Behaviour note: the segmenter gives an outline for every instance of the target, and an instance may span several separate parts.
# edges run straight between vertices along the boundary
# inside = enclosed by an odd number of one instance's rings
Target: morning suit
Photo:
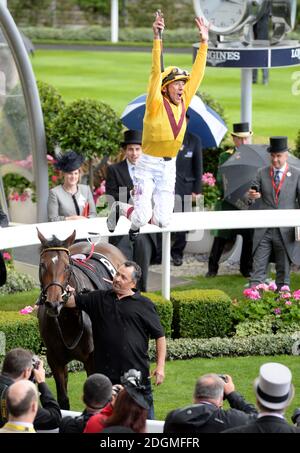
[[[175,212],[183,212],[187,209],[191,210],[192,203],[191,200],[191,194],[193,193],[197,194],[201,193],[203,168],[202,146],[200,138],[193,134],[186,132],[182,146],[177,156],[176,163],[176,177],[175,192],[176,196],[175,203]],[[173,258],[178,257],[182,258],[184,249],[186,245],[186,232],[179,232],[174,234],[175,239],[171,249],[171,254]],[[190,197],[190,201],[186,199]]]
[[[253,271],[250,281],[252,285],[264,282],[271,252],[273,247],[276,266],[276,283],[279,288],[285,284],[289,285],[290,279],[290,263],[300,264],[300,250],[299,243],[295,242],[295,234],[294,227],[283,227],[281,228],[261,228],[255,230],[253,242]],[[272,182],[271,167],[265,167],[259,170],[253,183],[261,194],[259,209],[269,210],[270,209],[300,209],[300,170],[289,165],[285,176],[281,182],[282,183],[277,202],[276,197],[275,189]]]
[[[240,230],[218,230],[214,232],[215,236],[209,257],[208,268],[208,273],[215,275],[218,273],[219,265],[219,261],[226,246],[231,243],[234,243],[238,234],[242,235],[243,241],[240,259],[240,271],[243,276],[249,277],[252,267],[252,243],[253,229],[242,229]],[[230,210],[236,210],[238,209],[224,199],[223,188],[223,181],[220,173],[218,170],[217,179],[218,185],[222,193],[222,199],[216,203],[215,210],[227,211]],[[219,157],[218,166],[219,167],[224,163],[235,153],[236,149],[230,149],[221,153]]]
[[[65,191],[62,185],[60,185],[50,190],[48,200],[48,221],[58,221],[65,220],[65,218],[74,215],[83,215],[83,210],[88,202],[89,208],[89,213],[88,217],[91,218],[96,217],[96,210],[95,205],[90,187],[87,185],[81,184],[77,184],[78,189],[74,197],[69,192]],[[77,212],[77,207],[78,205],[79,212]],[[75,197],[76,202],[73,201]]]
[[[146,291],[147,283],[148,270],[151,260],[155,258],[156,253],[157,241],[155,234],[145,234],[138,236],[134,243],[130,241],[128,236],[115,236],[109,238],[109,242],[119,248],[129,260],[133,260],[142,268],[142,277],[140,283],[140,287],[141,291]],[[106,182],[106,194],[114,199],[107,198],[110,205],[114,201],[120,201],[126,203],[130,202],[131,197],[130,192],[133,188],[133,182],[129,172],[127,160],[126,159],[118,163],[108,166]]]
[[[2,286],[6,283],[7,275],[6,267],[4,259],[2,254],[0,251],[0,286]],[[6,215],[2,210],[0,207],[0,226],[3,227],[7,227],[8,225],[8,219]]]
[[[296,433],[300,434],[300,429],[295,427],[296,426],[289,425],[285,419],[270,415],[266,415],[258,418],[254,421],[244,425],[232,428],[226,430],[224,433]]]

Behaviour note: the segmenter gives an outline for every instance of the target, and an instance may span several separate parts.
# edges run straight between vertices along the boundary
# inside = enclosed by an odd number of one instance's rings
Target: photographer
[[[109,407],[111,414],[112,394],[113,388],[111,382],[108,377],[100,373],[96,373],[89,376],[84,383],[82,400],[85,404],[85,408],[81,415],[77,417],[67,416],[62,418],[59,429],[59,433],[83,433],[84,430],[89,419],[95,415],[102,413],[103,408],[105,409]]]
[[[4,425],[8,418],[6,406],[6,396],[7,390],[11,384],[22,379],[33,380],[36,382],[40,397],[41,407],[39,407],[34,421],[34,428],[37,430],[48,430],[57,428],[61,419],[61,414],[59,405],[55,400],[45,381],[45,370],[42,361],[37,361],[31,352],[22,348],[16,348],[8,352],[5,356],[0,377],[0,395],[1,401],[0,426]]]
[[[174,410],[167,415],[164,427],[164,433],[217,433],[236,426],[244,425],[257,417],[257,409],[251,404],[246,402],[242,396],[235,389],[231,376],[227,375],[207,374],[199,378],[196,383],[194,393],[194,404],[183,408]],[[231,409],[223,410],[223,405],[224,399],[227,399]]]

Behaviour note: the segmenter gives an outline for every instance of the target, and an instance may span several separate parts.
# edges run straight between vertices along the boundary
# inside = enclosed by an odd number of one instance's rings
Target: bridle
[[[62,291],[62,295],[63,303],[64,304],[68,301],[70,293],[66,290],[66,286],[69,284],[69,280],[72,274],[71,270],[68,277],[64,285],[56,281],[51,282],[43,289],[41,285],[41,291],[40,300],[44,305],[47,300],[47,290],[52,286],[56,286],[60,287]],[[62,330],[57,316],[54,318],[59,334],[64,345],[68,350],[72,350],[76,348],[78,344],[82,337],[84,331],[84,327],[82,317],[82,313],[80,312],[79,320],[80,326],[80,330],[78,335],[72,343],[71,345],[68,345],[64,339]],[[70,256],[70,252],[68,248],[62,247],[50,247],[46,248],[41,251],[40,256],[42,256],[45,252],[50,251],[63,251],[67,253],[69,258],[69,263],[71,266]]]
[[[69,293],[66,289],[66,287],[69,283],[70,275],[71,277],[71,271],[67,280],[64,285],[56,281],[50,282],[46,287],[42,287],[42,284],[41,287],[41,292],[40,299],[42,303],[45,303],[47,299],[47,293],[48,289],[52,286],[57,286],[61,288],[62,294],[61,296],[64,304],[66,303],[69,297]],[[70,250],[64,247],[50,247],[43,249],[40,254],[41,257],[45,252],[52,251],[63,251],[67,253],[69,258],[70,254]],[[69,264],[71,264],[70,261],[69,259]],[[41,277],[40,280],[41,282]]]

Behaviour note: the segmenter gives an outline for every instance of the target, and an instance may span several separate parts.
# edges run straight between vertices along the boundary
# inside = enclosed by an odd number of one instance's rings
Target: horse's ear
[[[45,246],[46,245],[48,241],[47,240],[42,234],[39,230],[40,229],[36,228],[37,230],[38,237],[40,241],[42,244],[43,245]]]
[[[67,238],[65,242],[67,246],[68,249],[74,242],[76,235],[76,230],[74,230],[72,234]]]

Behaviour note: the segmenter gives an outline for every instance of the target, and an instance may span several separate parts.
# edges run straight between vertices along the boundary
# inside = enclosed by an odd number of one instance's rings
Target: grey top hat
[[[80,168],[80,167],[84,161],[84,156],[80,155],[73,151],[68,151],[67,153],[61,154],[58,155],[56,163],[54,164],[57,169],[62,171],[66,173],[74,171]]]
[[[126,130],[124,134],[124,140],[121,145],[124,147],[129,144],[137,144],[141,145],[142,143],[142,131],[134,130]]]
[[[239,123],[234,123],[233,126],[233,130],[230,134],[241,138],[245,138],[250,136],[254,133],[251,131],[250,132],[250,127],[248,122],[243,122]]]
[[[254,383],[254,388],[257,399],[264,407],[275,411],[284,409],[292,398],[294,393],[292,382],[292,374],[288,367],[279,363],[273,363],[271,362],[263,364],[260,368],[259,376]]]
[[[267,149],[268,152],[273,153],[277,153],[284,152],[288,151],[288,138],[285,136],[275,136],[269,138],[270,145]]]

